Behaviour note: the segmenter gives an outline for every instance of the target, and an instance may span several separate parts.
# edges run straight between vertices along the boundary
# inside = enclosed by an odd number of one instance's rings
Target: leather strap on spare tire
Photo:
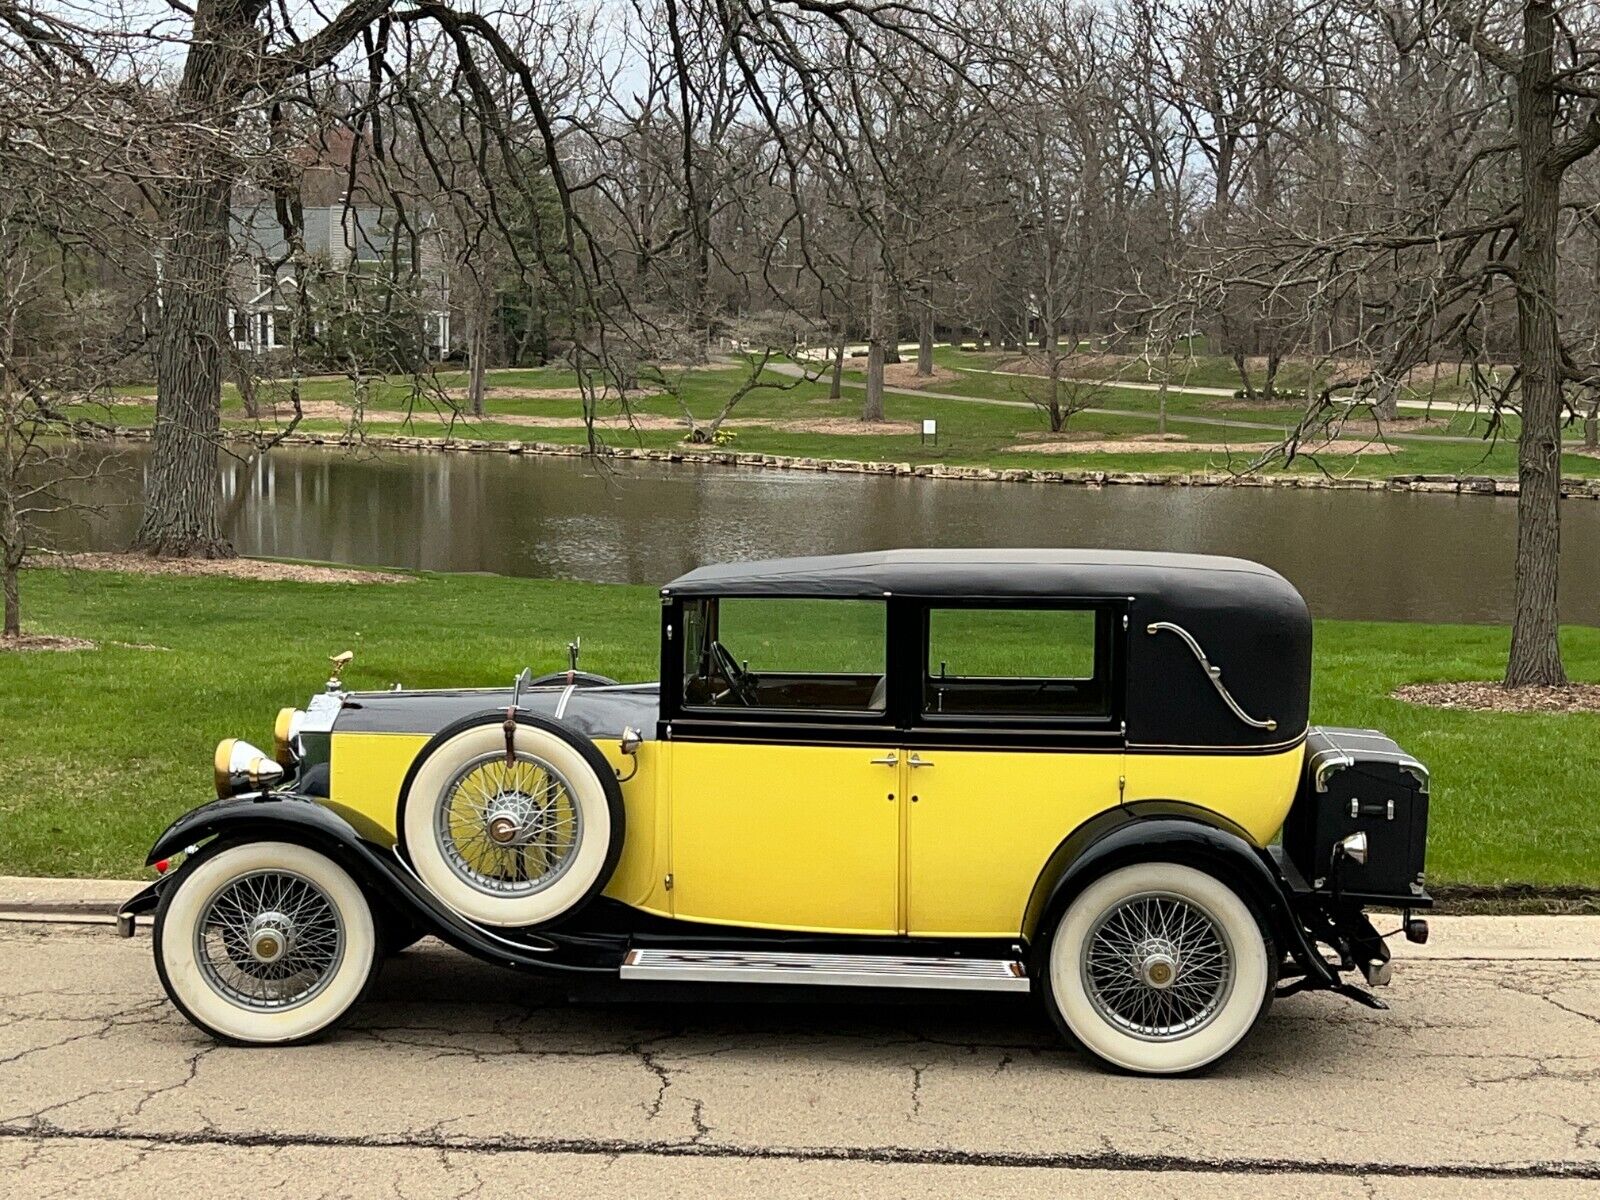
[[[614,870],[625,839],[625,815],[621,792],[614,770],[592,741],[561,721],[515,710],[497,709],[455,722],[431,738],[414,760],[400,789],[396,824],[401,852],[440,904],[482,925],[539,928],[576,913],[604,888]]]

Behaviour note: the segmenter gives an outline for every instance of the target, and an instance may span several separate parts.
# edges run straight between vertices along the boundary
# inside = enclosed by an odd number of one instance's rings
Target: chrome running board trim
[[[675,949],[630,949],[619,971],[623,979],[674,982],[772,983],[796,985],[847,986],[1026,992],[1031,986],[1021,963],[1014,960],[890,956],[880,955]]]

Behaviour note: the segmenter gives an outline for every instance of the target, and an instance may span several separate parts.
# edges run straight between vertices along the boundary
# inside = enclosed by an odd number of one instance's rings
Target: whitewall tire
[[[266,841],[233,845],[188,863],[160,904],[153,929],[157,972],[173,1004],[193,1023],[221,1041],[278,1045],[305,1041],[327,1032],[349,1013],[373,980],[379,960],[377,931],[371,907],[359,886],[342,867],[318,851],[293,843]]]
[[[595,750],[592,759],[565,737],[539,725],[519,723],[514,735],[514,762],[508,769],[503,723],[486,720],[445,737],[419,764],[404,795],[401,825],[404,847],[419,877],[445,906],[474,921],[503,928],[542,925],[577,910],[606,883],[620,849],[622,814],[619,792],[602,781],[601,769],[610,770]]]
[[[1238,1046],[1267,1011],[1276,985],[1276,950],[1250,905],[1220,879],[1194,868],[1170,862],[1144,862],[1117,869],[1089,884],[1065,909],[1049,940],[1043,992],[1053,1016],[1072,1039],[1105,1064],[1134,1073],[1167,1075],[1191,1072],[1213,1065]]]

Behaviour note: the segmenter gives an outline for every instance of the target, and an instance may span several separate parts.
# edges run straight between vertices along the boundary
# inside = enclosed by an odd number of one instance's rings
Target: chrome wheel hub
[[[1171,987],[1177,975],[1178,961],[1171,945],[1163,942],[1148,942],[1141,948],[1138,963],[1138,974],[1145,986],[1155,989],[1166,989]]]
[[[499,896],[527,896],[548,887],[564,874],[577,854],[582,832],[582,815],[567,779],[549,761],[520,752],[509,766],[499,753],[470,760],[446,785],[435,816],[435,841],[453,873],[477,891]]]
[[[1164,1041],[1190,1036],[1211,1022],[1230,997],[1234,979],[1232,946],[1219,922],[1193,900],[1168,893],[1146,893],[1122,900],[1105,913],[1088,932],[1080,959],[1084,988],[1098,1015],[1111,1025],[1141,1040]]]
[[[537,798],[518,792],[510,792],[497,797],[496,808],[487,816],[485,828],[491,841],[500,846],[527,845],[538,828],[540,813]]]
[[[270,869],[250,872],[222,884],[203,907],[194,934],[195,959],[206,982],[229,1002],[257,1011],[278,1011],[305,1003],[320,992],[337,972],[345,949],[345,926],[331,898],[317,883],[292,871]]]
[[[252,921],[249,943],[251,953],[257,962],[265,964],[275,963],[284,957],[292,945],[294,933],[293,923],[284,915],[275,911],[260,914]]]

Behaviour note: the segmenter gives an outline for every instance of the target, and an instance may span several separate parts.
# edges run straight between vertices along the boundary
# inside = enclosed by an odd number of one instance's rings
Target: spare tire
[[[572,686],[578,688],[619,686],[619,681],[609,677],[585,671],[561,671],[547,673],[531,680],[527,686],[532,687]]]
[[[446,727],[423,748],[402,786],[398,824],[402,845],[418,876],[447,907],[479,923],[507,927],[541,926],[573,914],[604,888],[615,866],[624,838],[624,809],[616,775],[594,744],[561,722],[518,712],[509,767],[503,712],[487,712]]]

